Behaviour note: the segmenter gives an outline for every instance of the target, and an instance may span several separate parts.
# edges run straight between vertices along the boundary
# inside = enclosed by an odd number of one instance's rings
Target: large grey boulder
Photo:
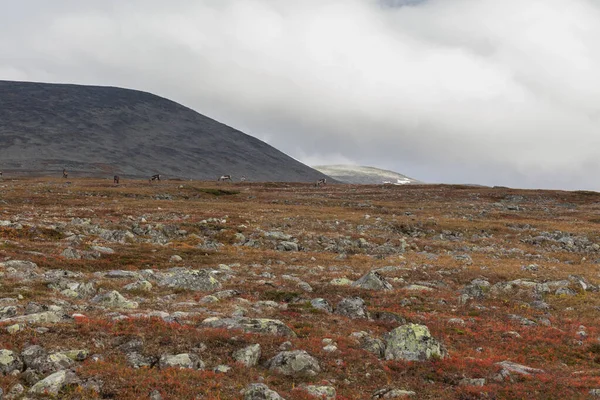
[[[251,318],[242,317],[238,318],[224,318],[222,319],[214,317],[216,318],[209,318],[203,321],[201,326],[213,328],[238,329],[248,333],[257,333],[291,337],[296,337],[295,332],[282,322],[278,320],[271,319]]]
[[[271,370],[275,371],[284,375],[298,377],[312,377],[317,375],[321,370],[318,361],[304,350],[297,350],[293,351],[284,351],[279,353],[267,362],[267,367]]]
[[[51,395],[56,396],[66,385],[74,383],[76,381],[76,377],[73,373],[69,371],[61,370],[50,375],[38,382],[31,388],[29,392],[33,394],[40,394]]]
[[[172,355],[165,355],[161,356],[159,362],[159,366],[161,369],[168,368],[191,369],[204,369],[205,365],[204,363],[197,355],[188,353],[182,353],[184,354]]]
[[[285,400],[276,392],[270,389],[267,385],[260,383],[255,383],[249,385],[243,392],[244,395],[243,400]]]
[[[341,315],[348,317],[352,319],[368,319],[368,313],[366,309],[364,300],[359,297],[353,297],[351,298],[345,298],[340,301],[335,309],[335,313]]]
[[[234,360],[241,363],[247,367],[251,367],[257,365],[261,355],[261,348],[260,344],[254,344],[241,349],[234,352],[233,355]]]
[[[196,291],[211,291],[221,289],[222,286],[220,282],[215,278],[213,273],[207,270],[189,270],[181,268],[177,268],[167,273],[159,280],[158,285],[162,287],[167,287],[175,289],[182,289]]]
[[[302,388],[310,395],[319,399],[330,400],[334,400],[336,397],[336,389],[331,386],[326,386],[308,385]]]
[[[102,306],[110,308],[121,309],[134,309],[138,308],[139,304],[137,302],[128,300],[117,291],[113,290],[113,291],[103,293],[98,295],[91,299],[91,302],[96,303]]]
[[[426,360],[432,357],[445,357],[447,353],[442,344],[432,337],[427,326],[415,324],[407,324],[394,329],[385,336],[386,345],[385,354],[385,360],[397,360],[420,361]]]
[[[352,286],[364,289],[373,290],[391,290],[393,289],[392,285],[388,282],[386,280],[382,275],[375,271],[371,271],[353,283]]]
[[[16,370],[20,371],[23,367],[23,363],[17,353],[10,350],[4,349],[0,349],[0,373],[6,375]]]

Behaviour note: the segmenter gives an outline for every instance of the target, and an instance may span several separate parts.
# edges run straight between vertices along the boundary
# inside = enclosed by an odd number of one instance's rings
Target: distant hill
[[[312,167],[315,169],[341,182],[353,184],[393,184],[398,185],[422,183],[422,182],[392,171],[365,166],[343,165],[323,165]]]
[[[243,175],[250,181],[314,181],[325,176],[261,141],[174,102],[149,93],[119,88],[58,84],[0,81],[0,168],[6,177],[9,173],[30,174],[59,174],[65,167],[72,176],[110,176],[118,174],[124,177],[147,177],[153,174],[161,174],[166,177],[212,180],[223,174],[231,174],[236,181]]]

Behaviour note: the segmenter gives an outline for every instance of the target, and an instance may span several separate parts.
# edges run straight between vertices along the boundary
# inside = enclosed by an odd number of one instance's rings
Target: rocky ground
[[[146,181],[129,181],[117,186],[106,180],[6,179],[0,182],[0,399],[53,397],[64,399],[391,399],[585,399],[600,396],[600,350],[598,274],[600,270],[600,193],[560,192],[441,186],[385,186],[242,184],[171,181],[151,185]]]

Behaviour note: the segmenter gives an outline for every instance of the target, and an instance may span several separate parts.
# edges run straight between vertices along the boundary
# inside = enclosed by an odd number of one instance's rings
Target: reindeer
[[[149,180],[149,184],[150,183],[155,180],[159,181],[161,180],[160,178],[160,174],[155,174],[154,176],[153,174]]]
[[[115,175],[114,178],[113,182],[115,183],[113,184],[119,184],[120,178],[118,175]]]
[[[219,180],[217,181],[225,181],[227,180],[232,181],[231,175],[223,175],[217,179]]]
[[[68,173],[65,168],[64,170],[63,168],[62,177],[65,179],[69,178],[68,177]]]
[[[320,187],[322,185],[326,185],[327,181],[326,178],[322,178],[316,181],[314,186],[316,187]]]

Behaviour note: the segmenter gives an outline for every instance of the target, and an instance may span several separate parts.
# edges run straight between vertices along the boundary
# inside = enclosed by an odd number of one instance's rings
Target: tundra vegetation
[[[82,179],[8,178],[0,181],[0,398],[123,399],[474,399],[586,399],[600,395],[600,344],[598,276],[600,269],[600,193],[542,191],[458,186],[375,186],[193,182],[128,180],[116,187],[110,180]]]

